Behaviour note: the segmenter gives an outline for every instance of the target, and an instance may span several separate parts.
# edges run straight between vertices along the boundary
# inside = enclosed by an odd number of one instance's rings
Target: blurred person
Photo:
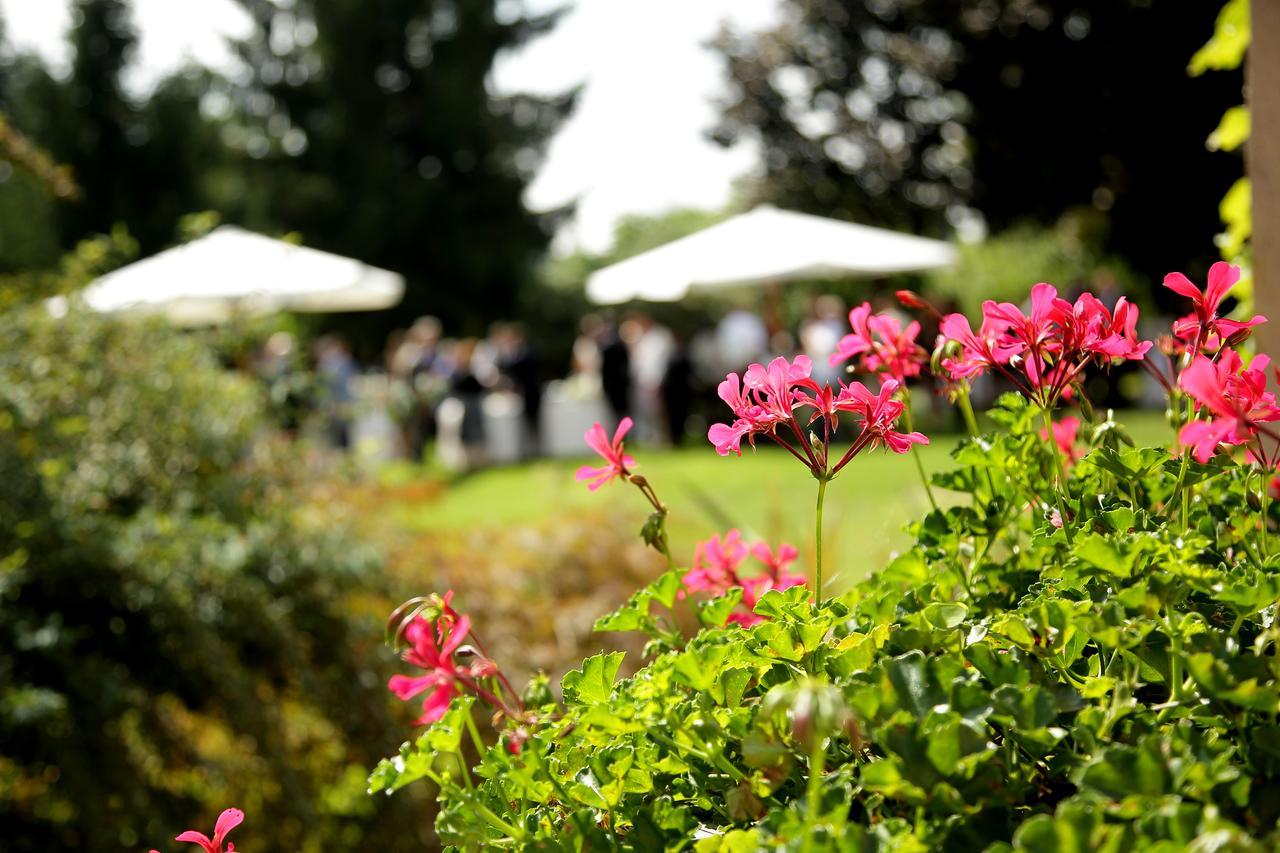
[[[343,450],[350,449],[350,436],[353,396],[352,381],[357,371],[350,347],[345,338],[337,334],[330,334],[319,337],[315,344],[314,353],[320,397],[319,404],[329,441],[333,446]]]
[[[405,334],[401,345],[392,356],[391,374],[407,386],[409,409],[405,418],[404,430],[407,455],[414,460],[421,460],[425,446],[435,433],[435,407],[445,387],[449,369],[442,361],[441,322],[433,316],[422,316],[417,319]]]
[[[664,430],[664,409],[662,401],[662,386],[670,358],[675,348],[674,338],[670,330],[645,313],[635,312],[623,325],[622,336],[629,346],[631,359],[631,377],[633,384],[634,417],[638,438],[649,441],[661,441]]]
[[[676,446],[682,445],[687,432],[687,424],[693,400],[693,370],[688,343],[682,336],[675,336],[673,348],[668,359],[661,386],[661,392],[663,407],[665,413],[667,430],[671,443]]]
[[[581,378],[589,383],[601,381],[601,340],[605,323],[601,315],[590,313],[583,316],[579,322],[579,333],[573,342],[571,374]]]
[[[459,437],[469,466],[476,464],[485,457],[486,439],[483,408],[483,399],[487,389],[476,373],[476,362],[479,343],[474,337],[457,341],[453,354],[453,367],[449,379],[449,395],[462,404],[462,416]]]
[[[716,340],[719,357],[721,361],[719,373],[740,372],[750,363],[763,361],[768,354],[769,336],[764,323],[757,314],[743,309],[734,309],[722,318],[716,328]]]
[[[613,427],[631,412],[632,380],[630,350],[616,323],[609,319],[604,319],[597,331],[597,344],[599,348],[600,375],[602,390],[614,420]]]
[[[498,324],[492,336],[495,346],[496,359],[495,363],[500,376],[521,398],[525,441],[522,456],[537,455],[541,448],[540,431],[540,419],[542,396],[542,379],[543,367],[540,352],[528,337],[523,324],[512,322]]]
[[[829,362],[829,357],[836,352],[840,340],[848,331],[844,303],[839,297],[828,294],[815,297],[811,302],[809,314],[802,324],[799,333],[801,351],[812,359],[813,365],[812,377],[820,384],[833,384],[842,377],[843,370],[838,366],[832,367]]]

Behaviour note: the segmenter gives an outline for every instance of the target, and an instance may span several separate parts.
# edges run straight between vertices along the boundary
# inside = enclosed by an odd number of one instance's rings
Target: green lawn
[[[638,460],[638,472],[645,475],[671,510],[670,532],[676,555],[691,555],[695,541],[733,526],[751,537],[790,542],[800,548],[805,563],[812,560],[815,482],[796,460],[775,447],[743,452],[743,457],[719,458],[710,447],[699,443],[685,449],[663,450],[640,447],[628,448]],[[570,513],[609,501],[626,508],[628,522],[638,531],[649,507],[635,488],[616,481],[593,493],[573,478],[574,471],[584,460],[544,461],[478,472],[451,483],[438,499],[395,507],[396,521],[417,532],[449,533],[539,523],[559,513]],[[928,509],[927,498],[911,459],[879,452],[857,458],[828,488],[825,513],[828,578],[849,583],[884,563],[909,542],[902,526]],[[1170,435],[1158,413],[1128,414],[1124,419],[1139,442],[1162,442]],[[927,471],[946,470],[956,436],[941,435],[919,451]],[[423,475],[419,469],[398,467],[384,472],[387,479],[399,482]]]

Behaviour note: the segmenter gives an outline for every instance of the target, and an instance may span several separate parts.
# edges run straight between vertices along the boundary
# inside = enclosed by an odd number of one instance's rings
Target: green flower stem
[[[979,431],[971,401],[968,387],[966,385],[962,393],[957,394],[957,402],[969,433],[972,438],[979,438]]]
[[[482,760],[487,750],[474,721],[473,714],[469,713],[465,715],[466,725],[473,743],[477,751],[478,758]]]
[[[909,452],[915,462],[916,467],[930,504],[934,511],[938,511],[939,507],[936,501],[917,446],[912,445]],[[908,390],[903,413],[907,433],[914,432],[911,408],[910,392]]]
[[[1167,612],[1165,620],[1165,626],[1170,638],[1170,700],[1174,702],[1181,702],[1183,689],[1182,662],[1182,641],[1180,632],[1174,629],[1171,616]]]
[[[465,799],[490,826],[517,841],[525,839],[525,833],[519,828],[504,820],[482,803],[478,802],[475,796],[468,796],[467,792],[461,789],[448,777],[427,769],[424,774],[443,791],[450,790]]]
[[[827,478],[823,476],[818,478],[818,489],[816,502],[815,523],[815,595],[818,601],[822,601],[823,581],[823,510]]]
[[[1261,513],[1261,533],[1259,547],[1264,560],[1269,556],[1269,490],[1268,475],[1265,468],[1260,467],[1259,474]]]
[[[825,751],[822,738],[817,738],[810,754],[809,769],[806,792],[806,827],[805,840],[803,850],[808,851],[814,849],[816,830],[820,814],[822,787],[825,765]]]
[[[1190,448],[1185,448],[1182,453],[1182,459],[1178,477],[1174,491],[1170,498],[1170,504],[1174,503],[1174,497],[1179,500],[1181,508],[1181,523],[1184,531],[1189,531],[1189,494],[1184,488],[1186,474],[1189,466]],[[1181,422],[1185,424],[1190,423],[1195,417],[1194,401],[1187,397],[1187,411],[1186,420]],[[1175,401],[1173,410],[1177,412],[1177,405]]]
[[[1042,409],[1042,414],[1048,437],[1048,441],[1055,459],[1056,477],[1058,481],[1055,496],[1064,534],[1069,546],[1073,544],[1073,538],[1070,527],[1064,496],[1067,484],[1065,461],[1054,435],[1052,418],[1047,407]]]

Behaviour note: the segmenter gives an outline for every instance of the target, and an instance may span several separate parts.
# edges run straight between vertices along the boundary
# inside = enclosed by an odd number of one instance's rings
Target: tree
[[[58,162],[67,165],[81,192],[55,209],[27,198],[16,199],[15,204],[52,223],[54,246],[65,250],[94,235],[109,233],[116,224],[125,224],[147,254],[172,243],[178,216],[211,206],[210,182],[222,173],[226,159],[216,123],[201,116],[200,101],[216,81],[209,73],[195,68],[172,76],[146,95],[126,91],[125,78],[132,62],[137,37],[127,0],[77,0],[69,37],[73,59],[70,74],[64,79],[55,75],[40,58],[29,55],[8,56],[0,66],[0,106],[19,130],[46,150]],[[4,206],[6,191],[0,191],[0,206]]]
[[[521,289],[533,285],[535,268],[549,241],[548,226],[526,210],[521,197],[552,132],[571,107],[573,97],[496,96],[485,83],[495,56],[549,29],[556,16],[500,16],[501,3],[442,0],[389,0],[374,5],[358,0],[299,0],[285,8],[267,0],[239,0],[258,24],[254,36],[237,47],[253,74],[253,84],[239,95],[243,126],[237,131],[254,189],[239,217],[249,224],[296,228],[307,243],[405,273],[409,285],[401,307],[362,321],[370,326],[401,324],[424,312],[438,314],[454,329],[476,333],[488,321],[514,309]]]
[[[1186,78],[1186,60],[1207,37],[1213,21],[1172,4],[1129,0],[875,0],[791,0],[786,24],[761,36],[720,38],[734,88],[714,136],[725,142],[756,135],[765,147],[765,171],[758,195],[786,206],[937,233],[964,222],[966,205],[979,211],[993,230],[1001,230],[1026,217],[1049,225],[1068,208],[1091,207],[1106,213],[1111,227],[1106,249],[1124,256],[1151,278],[1181,265],[1191,269],[1212,262],[1217,200],[1234,179],[1232,162],[1205,151],[1203,128],[1212,128],[1225,108],[1239,102],[1239,75]]]

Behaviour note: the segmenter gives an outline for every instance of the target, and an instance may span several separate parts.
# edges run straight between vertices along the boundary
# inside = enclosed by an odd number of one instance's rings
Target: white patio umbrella
[[[283,310],[315,313],[378,310],[397,305],[404,293],[404,277],[352,259],[293,244],[230,226],[222,226],[202,237],[113,271],[89,284],[82,294],[89,307],[99,312],[162,313],[178,325],[192,326],[218,324],[236,316],[268,313]]]
[[[614,304],[636,299],[655,301],[676,301],[685,297],[692,287],[710,288],[747,284],[764,284],[796,279],[883,275],[945,267],[955,262],[955,250],[948,243],[877,228],[760,205],[753,210],[595,272],[587,281],[587,295],[596,304]]]

